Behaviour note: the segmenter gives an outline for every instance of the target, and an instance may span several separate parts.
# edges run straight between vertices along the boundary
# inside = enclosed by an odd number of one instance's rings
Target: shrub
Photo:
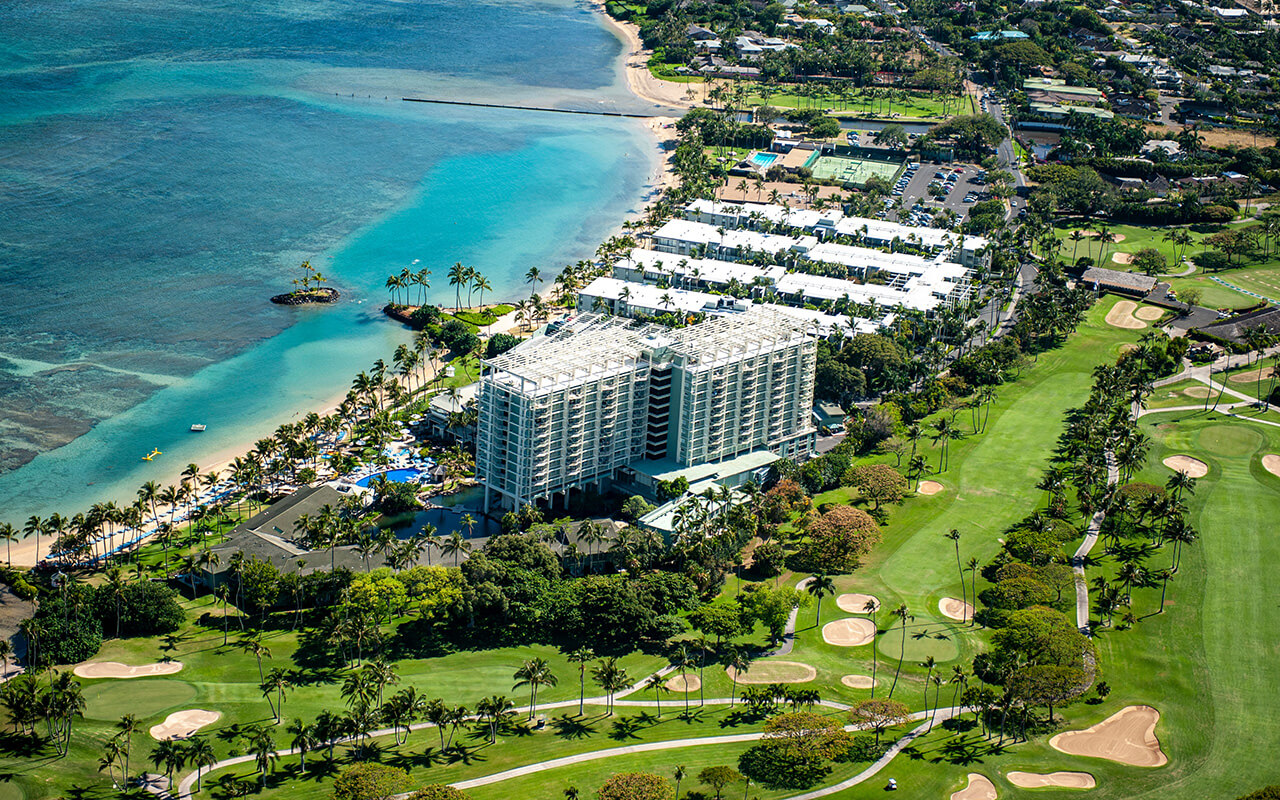
[[[674,800],[675,795],[674,788],[666,778],[652,773],[621,773],[611,777],[596,791],[597,800]]]
[[[118,606],[120,610],[119,633],[121,637],[158,635],[175,631],[185,622],[185,613],[178,601],[178,593],[166,585],[149,581],[142,581],[126,584]],[[115,635],[117,602],[107,584],[96,588],[94,598],[95,614],[107,632]]]
[[[514,335],[506,333],[499,333],[492,336],[488,341],[485,352],[486,358],[492,358],[510,350],[518,344],[520,340]]]
[[[423,328],[429,325],[438,325],[441,318],[441,312],[437,306],[425,305],[414,310],[410,316],[410,321],[415,328]]]
[[[336,800],[386,800],[408,789],[410,783],[407,770],[374,763],[357,763],[345,769],[335,781],[332,796]]]
[[[453,318],[440,327],[439,340],[443,346],[456,353],[462,353],[469,352],[475,349],[479,343],[479,338],[465,322]]]
[[[469,800],[469,796],[460,790],[448,785],[434,784],[423,787],[409,796],[408,800]]]

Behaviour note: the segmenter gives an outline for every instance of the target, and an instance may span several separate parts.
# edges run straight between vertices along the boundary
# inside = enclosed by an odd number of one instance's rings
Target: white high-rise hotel
[[[759,450],[790,457],[809,453],[816,435],[812,422],[816,344],[803,323],[763,308],[739,315],[717,318],[678,330],[622,319],[586,313],[485,363],[478,394],[477,476],[486,489],[486,509],[494,504],[510,508],[539,501],[564,506],[572,489],[600,489],[632,479],[637,465],[661,465],[675,469],[728,461]]]

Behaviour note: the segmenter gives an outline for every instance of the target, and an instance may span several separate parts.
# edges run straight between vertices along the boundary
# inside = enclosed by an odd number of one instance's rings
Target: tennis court
[[[806,166],[810,169],[814,178],[822,180],[830,179],[838,181],[847,186],[864,186],[871,177],[876,176],[890,184],[894,182],[899,172],[904,167],[904,162],[895,162],[839,156],[816,155]]]

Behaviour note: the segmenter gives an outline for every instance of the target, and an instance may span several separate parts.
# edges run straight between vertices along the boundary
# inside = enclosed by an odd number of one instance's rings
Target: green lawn
[[[1272,755],[1280,724],[1270,711],[1280,677],[1280,617],[1273,608],[1271,566],[1280,562],[1280,543],[1268,523],[1280,514],[1280,479],[1261,469],[1260,455],[1280,452],[1280,428],[1198,412],[1144,417],[1143,427],[1153,440],[1147,466],[1135,479],[1163,483],[1170,473],[1160,460],[1178,452],[1196,456],[1211,466],[1188,501],[1188,520],[1202,535],[1186,552],[1163,615],[1148,616],[1159,605],[1159,588],[1136,590],[1133,609],[1142,619],[1133,630],[1098,629],[1100,668],[1113,693],[1101,705],[1077,704],[1063,710],[1065,728],[1084,728],[1133,703],[1149,703],[1163,714],[1157,733],[1171,764],[1151,770],[1058,753],[1041,737],[999,750],[973,733],[934,730],[873,780],[833,796],[843,799],[881,797],[886,779],[895,777],[910,797],[947,797],[972,770],[993,778],[1002,799],[1043,794],[1014,788],[1002,777],[1012,769],[1090,771],[1099,781],[1090,798],[1234,797],[1280,779],[1280,764]],[[1065,410],[1086,400],[1095,366],[1112,359],[1141,332],[1112,328],[1102,321],[1115,298],[1103,298],[1065,346],[1040,355],[1017,382],[1000,387],[985,433],[952,442],[949,469],[927,477],[945,486],[937,496],[917,496],[890,508],[883,541],[861,570],[837,580],[838,591],[864,591],[880,598],[877,674],[880,697],[892,686],[902,634],[889,611],[903,603],[912,613],[896,696],[917,710],[924,706],[922,657],[933,654],[944,677],[985,648],[985,631],[942,618],[937,601],[962,592],[948,529],[961,531],[960,556],[986,562],[997,552],[1002,531],[1043,502],[1043,493],[1034,488],[1062,426]],[[85,680],[86,719],[78,722],[70,759],[8,752],[0,764],[10,781],[0,784],[0,800],[70,795],[74,787],[91,787],[78,797],[107,796],[106,785],[94,766],[112,718],[127,709],[144,716],[144,730],[179,708],[213,708],[225,715],[209,731],[269,720],[252,655],[223,646],[218,605],[202,599],[191,604],[194,617],[209,613],[206,627],[193,624],[171,638],[107,642],[98,659],[141,664],[167,655],[186,664],[178,675],[124,682]],[[586,728],[555,710],[548,733],[505,732],[493,747],[471,735],[464,760],[444,765],[427,757],[435,733],[419,732],[383,760],[405,766],[421,782],[461,780],[564,755],[642,742],[719,735],[755,729],[723,706],[704,708],[690,720],[679,719],[683,696],[664,695],[662,720],[653,712],[621,707],[615,720],[590,709]],[[472,705],[485,694],[506,693],[522,704],[528,696],[511,690],[511,673],[522,660],[537,654],[549,658],[561,683],[542,692],[544,702],[572,699],[577,693],[576,671],[549,647],[520,647],[400,661],[402,681],[426,695]],[[669,774],[673,768],[735,763],[744,745],[719,745],[616,757],[475,789],[474,798],[559,798],[571,782],[588,796],[608,774],[637,767]],[[821,625],[850,616],[827,597],[817,620],[814,605],[801,609],[796,650],[784,659],[812,665],[822,698],[854,703],[871,693],[843,686],[840,676],[872,673],[872,646],[838,647],[822,640]],[[325,673],[294,663],[297,635],[281,629],[266,638],[273,657],[267,665],[299,669],[306,686],[290,692],[284,716],[311,719],[322,709],[342,709],[337,683]],[[265,794],[288,798],[326,795],[333,771],[322,764],[306,782],[290,780],[296,758],[281,763]],[[708,664],[703,674],[707,698],[728,696],[732,682],[718,667]],[[625,659],[630,675],[640,677],[664,663],[656,657],[635,655]],[[860,765],[836,765],[831,782],[853,775]],[[149,750],[145,733],[137,738],[135,770]],[[848,489],[814,498],[818,503],[849,499]],[[941,454],[925,439],[921,449],[935,466]],[[214,736],[219,756],[230,755],[232,744]],[[752,788],[752,793],[771,800],[791,795]],[[1089,574],[1108,573],[1115,567],[1105,558]],[[1153,569],[1167,565],[1164,549],[1150,561]],[[945,686],[940,702],[949,704],[953,687]],[[968,430],[968,414],[961,411],[956,423]],[[732,578],[723,593],[739,590]]]
[[[1198,272],[1185,277],[1165,279],[1177,293],[1192,288],[1201,291],[1201,305],[1213,308],[1243,308],[1256,305],[1257,299],[1233,290],[1210,279],[1211,275],[1265,297],[1280,298],[1280,254],[1274,253],[1269,257],[1246,262],[1244,266],[1215,273]],[[1124,236],[1124,240],[1108,244],[1105,249],[1107,263],[1101,265],[1112,269],[1129,270],[1126,265],[1115,261],[1112,257],[1115,253],[1131,254],[1148,247],[1153,248],[1164,254],[1169,264],[1168,273],[1182,272],[1188,266],[1174,261],[1174,246],[1163,238],[1171,228],[1125,225],[1110,226],[1113,233]],[[1092,227],[1090,221],[1074,219],[1055,222],[1055,233],[1063,243],[1061,257],[1073,261],[1078,257],[1088,256],[1096,260],[1103,251],[1102,243],[1095,237],[1085,238],[1076,243],[1068,238],[1073,230]],[[1206,237],[1229,226],[1192,226],[1186,229],[1195,242],[1179,253],[1191,257],[1207,248],[1199,243]]]
[[[1205,396],[1209,391],[1209,387],[1199,381],[1189,379],[1158,388],[1150,395],[1145,408],[1154,409],[1196,405],[1204,402]]]

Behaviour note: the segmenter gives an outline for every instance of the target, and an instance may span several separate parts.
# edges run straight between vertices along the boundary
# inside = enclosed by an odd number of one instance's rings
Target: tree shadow
[[[637,717],[620,717],[613,721],[608,737],[618,741],[624,741],[630,739],[639,739],[638,732],[645,727]]]
[[[448,760],[449,765],[458,764],[469,765],[486,762],[489,759],[480,751],[489,746],[487,738],[481,746],[471,746],[460,744],[456,744],[451,748]]]
[[[595,727],[588,721],[567,715],[561,715],[551,720],[550,724],[553,732],[557,737],[565,739],[587,739],[596,733]]]

